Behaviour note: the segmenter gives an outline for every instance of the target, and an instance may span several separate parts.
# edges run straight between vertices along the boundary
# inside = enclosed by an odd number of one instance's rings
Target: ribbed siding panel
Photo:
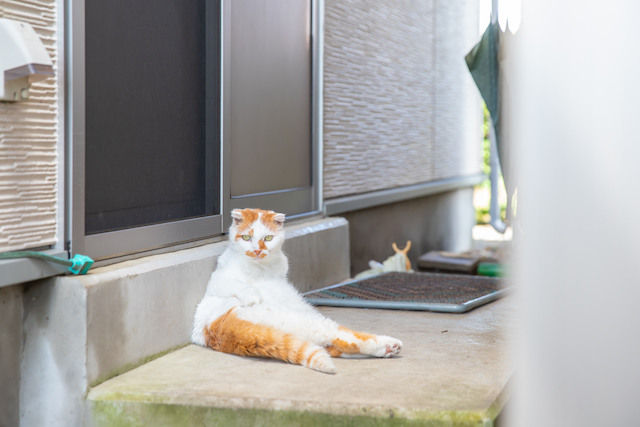
[[[462,175],[479,171],[480,121],[480,108],[477,94],[468,91],[467,82],[461,72],[466,52],[462,52],[462,46],[466,46],[472,32],[478,40],[478,6],[471,0],[456,1],[444,6],[446,31],[440,31],[438,7],[447,0],[412,1],[408,0],[325,0],[324,90],[324,198],[329,198],[427,182],[446,176]],[[446,78],[441,89],[439,79],[444,74]],[[437,57],[446,61],[437,68]],[[436,37],[453,38],[444,43]],[[437,49],[452,49],[443,55]],[[445,113],[437,115],[440,107]],[[446,129],[437,134],[439,128]]]
[[[433,112],[433,5],[431,1],[417,2],[402,0],[379,1],[347,0],[326,0],[325,6],[324,109],[324,197],[328,198],[427,181],[432,178]]]
[[[468,70],[464,57],[480,39],[478,27],[478,0],[437,0],[436,15],[437,36],[436,41],[436,114],[435,139],[436,143],[435,180],[479,172],[482,122],[479,93]]]
[[[58,119],[57,102],[58,90],[54,77],[33,84],[30,90],[30,99],[26,102],[0,102],[0,252],[51,245],[56,242],[57,165]],[[9,1],[0,1],[0,17],[26,22],[32,25],[42,40],[54,63],[54,70],[57,70],[56,21],[55,0]]]

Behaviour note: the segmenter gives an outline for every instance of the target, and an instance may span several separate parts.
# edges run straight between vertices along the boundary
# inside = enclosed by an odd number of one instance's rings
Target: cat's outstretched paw
[[[257,290],[245,290],[239,293],[238,293],[237,297],[240,301],[240,305],[243,307],[250,307],[259,304],[263,301],[262,297]]]
[[[245,307],[249,307],[253,306],[262,302],[262,300],[259,296],[255,295],[257,296],[251,296],[247,298],[241,300],[241,306]]]
[[[331,374],[335,374],[337,371],[333,362],[329,354],[323,351],[315,355],[308,363],[307,367],[314,370],[325,373]]]
[[[376,352],[375,356],[378,357],[387,358],[392,357],[400,353],[403,345],[401,341],[391,337],[385,336],[377,336],[376,340],[379,346],[380,346]]]

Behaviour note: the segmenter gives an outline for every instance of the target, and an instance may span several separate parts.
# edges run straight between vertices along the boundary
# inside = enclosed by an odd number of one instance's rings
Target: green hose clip
[[[68,268],[72,273],[77,275],[78,274],[82,275],[86,274],[93,264],[94,262],[90,257],[83,255],[77,254],[70,260],[73,264]]]
[[[0,253],[0,259],[32,258],[39,259],[67,266],[70,272],[76,275],[83,275],[87,273],[93,264],[94,262],[90,257],[77,254],[69,260],[66,260],[48,255],[40,252],[32,251],[16,251],[14,252]]]

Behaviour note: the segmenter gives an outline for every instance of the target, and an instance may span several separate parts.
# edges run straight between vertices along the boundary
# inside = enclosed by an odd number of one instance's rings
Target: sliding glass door
[[[231,209],[253,207],[281,211],[291,217],[320,212],[321,95],[320,2],[313,0],[69,0],[67,37],[70,41],[68,58],[67,117],[68,160],[70,164],[68,214],[68,250],[103,260],[223,235],[228,226]]]

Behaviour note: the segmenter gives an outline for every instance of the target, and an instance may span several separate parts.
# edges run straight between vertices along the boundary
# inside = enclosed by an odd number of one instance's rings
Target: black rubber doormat
[[[311,304],[316,305],[350,307],[395,309],[461,313],[504,296],[509,291],[502,286],[501,280],[493,277],[432,273],[411,273],[391,272],[358,280],[354,280],[303,294]]]

